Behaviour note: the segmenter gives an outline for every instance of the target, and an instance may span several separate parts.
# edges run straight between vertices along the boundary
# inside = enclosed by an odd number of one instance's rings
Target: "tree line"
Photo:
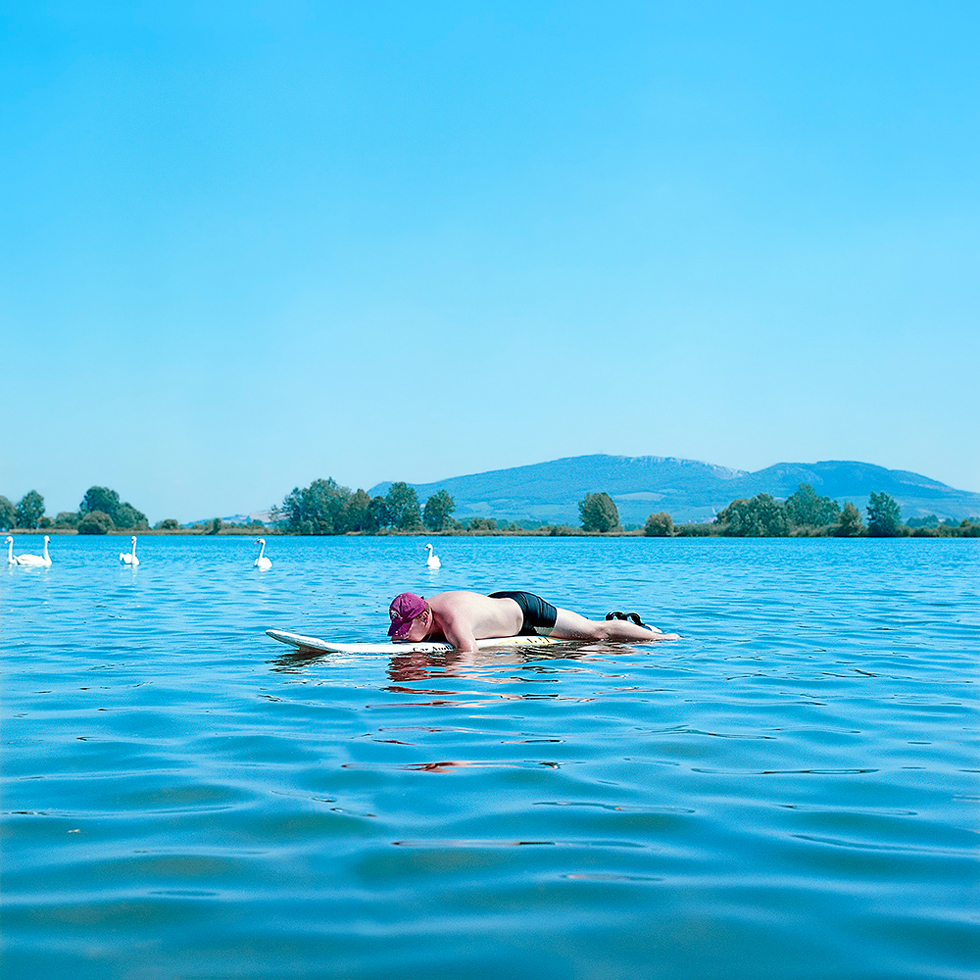
[[[274,511],[276,528],[286,533],[325,535],[354,533],[375,534],[391,530],[411,533],[426,530],[434,532],[458,532],[531,531],[552,534],[578,534],[574,528],[548,525],[533,521],[510,521],[478,516],[462,522],[452,516],[457,506],[445,488],[428,497],[423,506],[415,489],[403,481],[393,483],[385,496],[370,497],[363,489],[352,491],[330,478],[314,480],[307,488],[294,488]],[[622,531],[616,505],[607,493],[588,494],[579,504],[583,530],[590,532]]]
[[[616,504],[607,492],[589,493],[578,503],[580,528],[545,525],[533,521],[513,522],[476,516],[463,523],[452,516],[457,505],[444,488],[421,503],[414,488],[402,481],[393,483],[386,495],[371,497],[362,488],[353,492],[330,478],[314,480],[307,488],[294,488],[272,512],[274,528],[284,533],[318,535],[357,533],[470,531],[479,532],[532,530],[553,535],[623,532]],[[709,523],[676,525],[666,511],[649,515],[642,530],[646,536],[728,536],[751,537],[819,536],[853,537],[936,536],[980,536],[980,517],[959,522],[941,521],[933,515],[902,524],[898,503],[886,493],[871,493],[866,510],[867,524],[855,505],[819,496],[810,485],[801,483],[797,491],[782,502],[765,493],[731,502]],[[76,529],[79,533],[104,534],[114,530],[148,530],[147,516],[108,487],[94,486],[87,490],[76,512],[60,512],[53,519],[44,515],[44,499],[35,489],[28,492],[16,505],[0,494],[0,528],[41,529]],[[170,517],[153,526],[161,530],[179,530],[181,525]],[[216,535],[224,525],[217,517],[200,528]],[[265,528],[261,522],[253,521],[250,527]]]
[[[443,489],[430,496],[422,506],[415,489],[403,481],[393,483],[386,495],[371,497],[362,489],[352,491],[330,478],[314,480],[307,488],[295,488],[287,495],[274,515],[278,527],[287,533],[328,535],[351,533],[375,534],[388,529],[406,532],[482,529],[481,524],[492,523],[497,530],[497,523],[475,518],[466,526],[451,516],[456,507],[453,498]]]
[[[866,509],[867,524],[854,504],[847,502],[842,509],[836,500],[819,496],[810,485],[801,483],[796,492],[782,502],[765,493],[746,499],[735,500],[716,515],[713,522],[702,524],[674,525],[671,516],[664,512],[649,515],[643,531],[648,536],[711,536],[762,537],[815,536],[854,537],[945,536],[980,537],[980,518],[965,519],[958,524],[942,522],[933,517],[902,524],[899,503],[887,493],[871,492]]]
[[[117,492],[106,487],[93,486],[85,493],[77,511],[59,513],[53,518],[46,516],[43,496],[37,490],[31,490],[15,505],[5,496],[0,495],[0,528],[41,529],[76,529],[78,533],[105,534],[113,530],[141,530],[150,528],[145,514],[129,503],[121,500]]]

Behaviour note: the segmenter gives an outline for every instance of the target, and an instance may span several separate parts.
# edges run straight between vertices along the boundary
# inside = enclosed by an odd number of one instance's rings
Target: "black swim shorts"
[[[489,598],[511,598],[520,606],[523,616],[523,622],[521,631],[519,635],[532,635],[549,636],[554,628],[557,620],[557,611],[556,607],[535,594],[521,591],[503,591],[490,594]]]

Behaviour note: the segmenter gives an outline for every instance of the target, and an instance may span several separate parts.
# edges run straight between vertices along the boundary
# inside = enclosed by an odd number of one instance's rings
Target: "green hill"
[[[751,473],[697,461],[653,456],[636,457],[589,455],[451,478],[426,484],[413,484],[422,502],[442,488],[457,502],[454,516],[461,520],[476,516],[576,525],[579,521],[577,503],[589,492],[607,491],[616,502],[622,523],[642,523],[651,512],[668,511],[676,522],[707,520],[733,500],[765,492],[783,500],[803,482],[812,485],[818,494],[864,509],[870,492],[886,492],[899,502],[904,520],[929,514],[958,519],[980,514],[980,493],[958,490],[922,475],[854,461],[828,461],[813,463],[782,463]],[[370,489],[371,496],[386,493],[391,484],[387,481]]]

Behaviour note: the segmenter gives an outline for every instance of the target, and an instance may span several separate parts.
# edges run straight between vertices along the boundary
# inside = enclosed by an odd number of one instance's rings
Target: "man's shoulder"
[[[431,602],[458,601],[475,598],[486,598],[482,594],[474,591],[460,590],[453,590],[440,593],[430,597],[428,601]]]
[[[486,597],[479,593],[471,591],[456,590],[444,592],[428,598],[431,608],[437,611],[442,610],[450,610],[468,606]]]

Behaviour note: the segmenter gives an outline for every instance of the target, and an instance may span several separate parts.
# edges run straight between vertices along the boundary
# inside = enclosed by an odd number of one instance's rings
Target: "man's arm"
[[[439,616],[441,630],[447,641],[457,650],[463,652],[476,652],[478,649],[472,626],[467,616],[461,615],[455,610],[449,610]]]
[[[458,650],[462,653],[477,653],[476,638],[473,634],[473,630],[469,623],[461,621],[451,623],[447,623],[443,626],[442,635]]]

